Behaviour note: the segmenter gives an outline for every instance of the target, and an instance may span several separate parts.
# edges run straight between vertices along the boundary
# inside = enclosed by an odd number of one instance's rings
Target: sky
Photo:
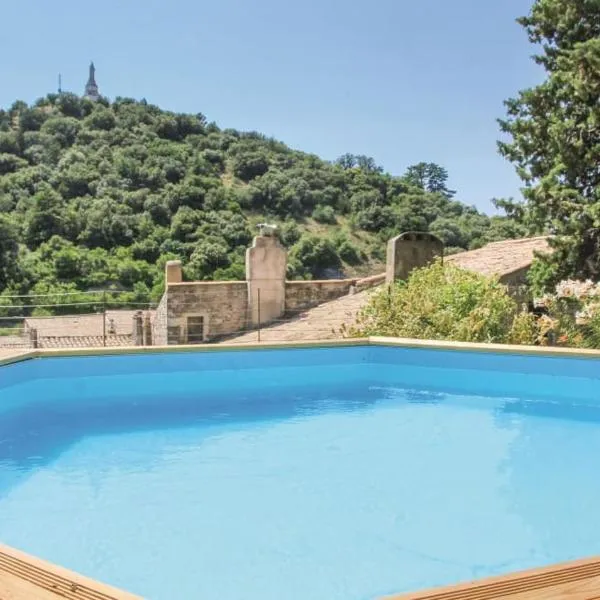
[[[105,0],[93,3],[71,0],[21,0],[2,5],[3,28],[0,40],[0,107],[6,108],[18,99],[29,102],[56,90],[58,73],[62,74],[63,89],[83,94],[90,60],[95,60],[97,81],[102,95],[142,98],[167,110],[201,113],[221,127],[258,131],[330,161],[347,152],[371,156],[388,172],[399,175],[410,165],[422,161],[439,163],[449,171],[449,186],[457,191],[457,199],[491,213],[493,197],[520,197],[520,183],[511,165],[497,153],[496,142],[500,136],[496,119],[504,115],[503,100],[540,81],[543,75],[530,59],[535,49],[514,19],[529,12],[533,0],[302,0]]]

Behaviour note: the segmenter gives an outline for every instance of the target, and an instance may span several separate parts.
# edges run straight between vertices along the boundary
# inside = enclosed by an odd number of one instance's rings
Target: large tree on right
[[[504,206],[511,214],[529,227],[531,231],[552,233],[554,252],[551,257],[540,259],[533,272],[534,284],[549,285],[560,278],[568,277],[600,279],[600,0],[536,0],[529,15],[518,20],[527,32],[530,41],[541,50],[533,59],[545,69],[546,77],[542,84],[519,93],[517,97],[506,101],[507,117],[500,121],[502,131],[508,135],[508,140],[499,143],[500,153],[514,163],[524,185],[524,204]]]

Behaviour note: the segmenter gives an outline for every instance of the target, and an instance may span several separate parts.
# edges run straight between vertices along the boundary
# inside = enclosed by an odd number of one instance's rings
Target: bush
[[[305,273],[313,277],[320,277],[322,273],[328,269],[336,269],[340,267],[340,260],[335,247],[332,241],[308,234],[304,234],[300,239],[292,248],[290,252],[290,261],[292,264],[297,263],[303,266]]]
[[[339,256],[342,260],[350,265],[355,265],[359,263],[361,259],[360,254],[357,248],[348,240],[344,240],[339,244],[337,249]]]
[[[334,209],[330,206],[318,205],[312,213],[312,218],[316,221],[320,223],[327,224],[336,224],[336,218]]]
[[[359,316],[355,326],[348,332],[353,336],[367,336],[372,335],[424,339],[500,343],[509,341],[511,337],[511,327],[517,311],[516,303],[508,294],[506,288],[496,280],[457,267],[437,262],[430,266],[413,271],[408,280],[377,292]]]
[[[509,343],[519,345],[545,345],[547,343],[540,320],[534,314],[525,312],[520,312],[514,319],[510,330],[508,339]]]

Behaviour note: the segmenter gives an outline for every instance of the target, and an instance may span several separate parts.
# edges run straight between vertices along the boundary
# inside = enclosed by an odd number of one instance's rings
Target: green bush
[[[327,224],[335,224],[336,222],[335,210],[331,206],[319,205],[315,207],[312,213],[312,218],[316,221],[320,223]]]
[[[367,336],[371,335],[423,339],[500,343],[510,341],[511,326],[517,311],[517,304],[508,294],[506,288],[496,280],[450,265],[437,262],[430,266],[414,271],[407,281],[383,289],[376,293],[360,314],[355,325],[349,332],[352,336]]]
[[[340,258],[345,262],[350,265],[355,265],[359,263],[361,259],[360,254],[357,248],[348,240],[343,240],[338,246],[337,250]]]
[[[509,332],[508,342],[517,345],[545,345],[546,341],[541,321],[534,314],[526,312],[521,312],[515,316]]]
[[[303,266],[303,272],[297,272],[301,276],[309,275],[314,278],[318,278],[327,269],[336,269],[340,267],[340,259],[335,247],[331,240],[309,234],[305,234],[300,239],[292,248],[289,255],[291,264],[296,263]]]

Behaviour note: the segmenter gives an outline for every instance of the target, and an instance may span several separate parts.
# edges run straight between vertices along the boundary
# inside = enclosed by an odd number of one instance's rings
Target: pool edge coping
[[[553,598],[580,600],[584,598],[597,598],[600,593],[600,557],[590,557],[526,570],[516,571],[472,581],[439,587],[430,588],[414,592],[408,592],[383,596],[379,600],[494,600],[499,597],[508,600],[513,596],[522,600],[538,600]]]
[[[137,354],[183,353],[212,353],[221,352],[313,348],[355,347],[359,346],[390,347],[499,354],[505,354],[529,356],[564,357],[587,359],[600,359],[600,350],[559,347],[531,346],[507,344],[464,342],[371,336],[363,338],[356,338],[283,342],[254,343],[248,344],[232,343],[192,345],[146,346],[79,348],[38,349],[21,351],[16,350],[14,354],[0,358],[0,367],[36,358],[128,355]]]

